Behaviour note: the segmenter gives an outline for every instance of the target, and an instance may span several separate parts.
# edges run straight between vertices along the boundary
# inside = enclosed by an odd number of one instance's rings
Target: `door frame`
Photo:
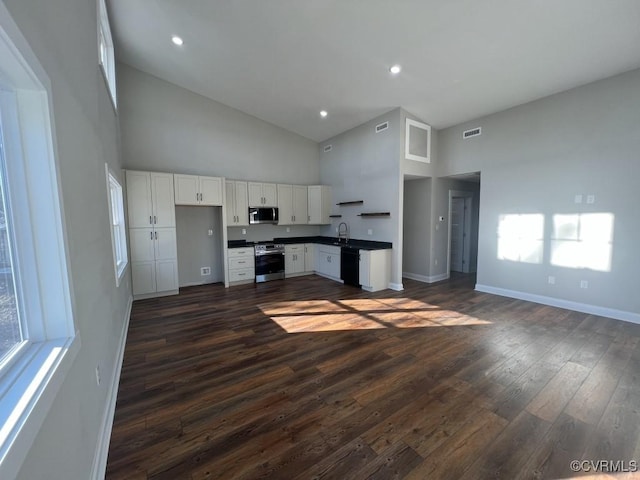
[[[464,237],[463,266],[463,273],[470,273],[470,269],[471,223],[471,213],[473,206],[473,192],[456,190],[449,190],[448,199],[448,225],[447,248],[447,275],[450,276],[451,258],[451,237],[452,203],[452,199],[461,197],[465,198],[465,204],[468,208],[468,215],[465,215],[464,224],[464,231],[467,235]],[[467,204],[467,198],[469,203]]]

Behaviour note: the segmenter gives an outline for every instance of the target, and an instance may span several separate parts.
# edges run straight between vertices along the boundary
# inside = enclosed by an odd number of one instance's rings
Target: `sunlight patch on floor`
[[[388,328],[423,328],[449,326],[484,325],[492,323],[491,322],[450,310],[442,310],[440,307],[410,298],[385,298],[381,299],[307,300],[265,303],[258,306],[263,312],[288,333],[383,329]]]

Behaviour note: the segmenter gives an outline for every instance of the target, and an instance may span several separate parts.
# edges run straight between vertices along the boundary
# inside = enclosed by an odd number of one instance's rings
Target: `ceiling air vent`
[[[389,128],[389,123],[388,121],[377,125],[376,124],[375,131],[377,133],[379,133]]]
[[[325,146],[324,146],[323,150],[326,154],[326,152],[330,152],[332,149],[332,145],[330,144]]]
[[[463,132],[463,139],[467,139],[473,137],[481,135],[482,132],[481,127],[475,127],[477,128],[470,129]]]

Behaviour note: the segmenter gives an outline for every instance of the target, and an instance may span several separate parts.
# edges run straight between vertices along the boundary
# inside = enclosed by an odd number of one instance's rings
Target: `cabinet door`
[[[277,186],[278,185],[269,183],[264,183],[263,186],[263,195],[264,201],[263,206],[272,207],[278,207]]]
[[[293,224],[308,224],[308,187],[304,186],[299,186],[295,185],[292,189]]]
[[[173,174],[151,173],[151,187],[154,222],[155,227],[175,227],[175,204],[174,197]]]
[[[132,262],[131,266],[132,270],[132,290],[134,295],[139,295],[153,293],[156,291],[155,274],[155,261],[140,263]]]
[[[321,216],[322,198],[321,191],[321,187],[317,186],[308,186],[308,224],[320,224]]]
[[[174,174],[175,205],[199,205],[198,177],[191,175],[184,175]]]
[[[226,226],[234,226],[236,222],[235,197],[235,186],[234,182],[230,181],[225,181],[225,202],[226,222]]]
[[[264,206],[264,203],[262,183],[248,182],[248,202],[250,207],[259,207]]]
[[[154,233],[154,243],[155,259],[156,261],[163,260],[176,259],[177,255],[176,228],[157,228]]]
[[[199,177],[200,193],[200,204],[210,206],[218,206],[222,205],[222,179],[218,177]]]
[[[160,292],[165,291],[177,290],[179,288],[178,283],[177,260],[173,259],[174,260],[164,260],[156,262],[156,291]]]
[[[155,260],[154,245],[155,242],[154,237],[154,232],[152,228],[134,228],[129,230],[129,237],[131,252],[131,262],[151,262]]]
[[[237,219],[236,226],[249,226],[248,205],[248,189],[247,182],[235,182],[235,208]]]
[[[294,273],[294,253],[285,251],[285,275],[289,275],[293,273]]]
[[[132,228],[151,227],[153,223],[153,219],[151,189],[151,180],[148,172],[126,171],[126,180],[127,200],[129,227]]]
[[[305,253],[304,251],[305,263],[305,267],[304,271],[308,272],[312,272],[316,269],[315,264],[315,244],[304,244]]]
[[[290,225],[294,223],[293,213],[292,186],[290,185],[283,185],[279,184],[277,187],[277,191],[279,215],[278,225]]]

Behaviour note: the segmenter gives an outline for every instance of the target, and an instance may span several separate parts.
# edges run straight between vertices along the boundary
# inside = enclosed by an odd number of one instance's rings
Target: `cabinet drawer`
[[[255,276],[255,272],[253,268],[247,268],[244,269],[229,270],[229,281],[232,282],[246,280],[254,280]]]
[[[251,257],[229,257],[229,269],[241,269],[254,268],[254,264],[255,260],[253,256]]]
[[[253,258],[255,256],[255,252],[254,248],[250,247],[246,247],[242,248],[238,248],[228,249],[228,254],[229,258],[244,257],[249,257]]]

